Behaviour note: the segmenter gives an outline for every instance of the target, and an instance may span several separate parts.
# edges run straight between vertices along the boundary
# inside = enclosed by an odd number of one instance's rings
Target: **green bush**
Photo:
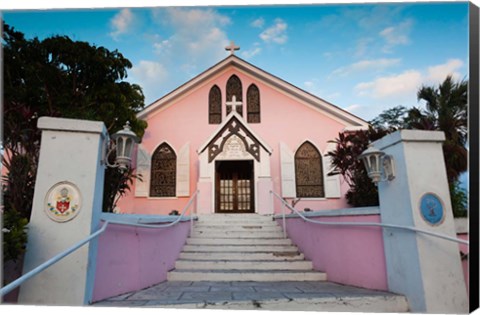
[[[7,212],[4,212],[2,216],[3,220],[2,230],[3,250],[3,261],[5,262],[11,260],[16,261],[20,255],[24,253],[25,249],[25,245],[27,240],[27,226],[28,220],[20,215],[18,211],[11,210]]]
[[[450,185],[450,193],[453,213],[455,218],[456,217],[467,217],[468,215],[468,195],[465,189],[463,189],[460,185],[459,181],[457,181]]]

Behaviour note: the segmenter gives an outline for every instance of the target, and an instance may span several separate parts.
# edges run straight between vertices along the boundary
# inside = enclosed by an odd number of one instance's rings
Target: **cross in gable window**
[[[227,107],[227,115],[233,110],[234,110],[241,115],[243,114],[241,113],[242,107],[242,102],[236,100],[236,96],[234,94],[231,101],[227,101],[226,103]]]

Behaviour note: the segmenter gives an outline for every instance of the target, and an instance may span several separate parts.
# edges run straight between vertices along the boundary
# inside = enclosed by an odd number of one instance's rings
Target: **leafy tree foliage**
[[[434,130],[444,131],[446,139],[443,145],[444,156],[447,169],[447,176],[450,184],[456,182],[461,174],[467,170],[468,166],[467,158],[469,153],[466,148],[466,144],[468,139],[467,127],[468,85],[468,81],[454,82],[450,75],[438,87],[426,86],[422,86],[417,94],[418,100],[424,100],[426,103],[425,109],[413,108],[408,113],[408,126],[413,129]]]
[[[456,182],[461,174],[467,170],[468,165],[467,160],[468,153],[466,146],[468,140],[467,125],[468,81],[454,82],[451,76],[448,76],[438,87],[428,86],[422,86],[417,93],[417,99],[425,101],[425,109],[415,107],[408,109],[403,106],[398,106],[383,112],[371,121],[372,126],[392,131],[400,129],[410,129],[433,130],[444,131],[446,139],[443,145],[443,149],[447,172],[448,181],[451,185]]]
[[[450,193],[452,206],[452,210],[454,215],[454,217],[466,217],[468,214],[468,196],[466,190],[461,187],[459,181],[457,181],[451,184],[450,185]]]
[[[423,100],[426,104],[425,109],[413,107],[409,109],[401,105],[384,111],[370,122],[371,128],[367,131],[348,132],[342,133],[333,142],[337,144],[336,150],[328,154],[331,158],[337,172],[343,175],[350,187],[346,195],[348,203],[355,206],[378,205],[377,189],[370,181],[363,166],[357,157],[367,148],[368,144],[390,133],[400,129],[442,130],[447,138],[443,145],[443,150],[450,189],[454,216],[465,216],[467,212],[467,193],[460,188],[458,180],[460,174],[467,170],[467,153],[466,144],[468,139],[467,134],[467,113],[468,81],[454,82],[451,76],[447,77],[438,87],[422,86],[417,93],[418,100]]]
[[[136,113],[144,107],[144,97],[141,88],[137,85],[124,81],[132,64],[117,50],[111,51],[104,47],[97,47],[86,42],[74,41],[65,36],[55,36],[41,40],[37,38],[26,39],[24,34],[4,23],[2,40],[4,63],[4,106],[3,110],[4,128],[3,146],[4,154],[2,162],[8,176],[2,182],[4,197],[4,214],[17,213],[19,218],[29,219],[32,203],[38,160],[41,135],[36,126],[38,118],[42,116],[49,116],[104,121],[110,135],[121,129],[126,121],[130,121],[133,131],[141,138],[147,125],[145,121],[136,118]],[[110,172],[106,174],[106,183],[116,186]],[[6,225],[7,231],[12,229]],[[4,242],[4,246],[10,245]]]
[[[426,104],[425,109],[414,108],[409,111],[408,116],[408,126],[413,129],[434,130],[444,131],[446,140],[443,144],[443,151],[446,167],[447,176],[449,184],[453,211],[455,216],[467,216],[467,202],[468,198],[466,192],[460,188],[459,181],[460,175],[468,170],[468,151],[466,147],[468,139],[468,131],[467,127],[468,115],[468,81],[455,82],[450,75],[443,82],[436,87],[428,86],[422,86],[417,95],[418,100],[423,100]]]
[[[374,206],[379,204],[377,189],[368,176],[363,164],[358,158],[368,147],[370,143],[381,138],[386,135],[390,131],[381,129],[376,129],[371,127],[367,130],[363,130],[352,132],[344,132],[339,134],[339,137],[332,142],[336,144],[336,149],[327,154],[331,159],[331,161],[336,171],[343,176],[350,187],[346,195],[347,201],[350,205],[357,207],[368,206]]]
[[[467,216],[467,193],[459,186],[459,176],[467,170],[468,164],[467,159],[468,153],[466,146],[468,140],[467,123],[468,81],[455,82],[450,75],[445,80],[437,86],[423,86],[418,90],[417,99],[425,101],[425,109],[415,107],[408,109],[403,106],[398,106],[383,112],[371,121],[372,126],[391,132],[400,129],[415,129],[444,131],[446,139],[443,145],[443,151],[452,202],[453,211],[455,216]]]
[[[408,109],[401,105],[385,110],[370,122],[373,127],[377,129],[382,129],[391,131],[395,131],[401,129],[406,129],[408,126]]]

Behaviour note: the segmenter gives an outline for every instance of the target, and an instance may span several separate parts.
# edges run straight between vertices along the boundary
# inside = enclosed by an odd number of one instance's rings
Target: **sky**
[[[438,85],[449,73],[457,80],[468,79],[468,2],[410,3],[393,3],[336,4],[294,5],[289,4],[166,7],[34,10],[5,9],[1,12],[6,23],[25,34],[27,38],[66,35],[73,39],[120,51],[133,65],[127,80],[142,86],[148,105],[212,66],[228,56],[224,48],[232,39],[241,49],[235,54],[250,63],[292,84],[332,103],[366,120],[371,120],[383,111],[398,105],[409,107],[424,105],[416,100],[416,92],[423,85]]]

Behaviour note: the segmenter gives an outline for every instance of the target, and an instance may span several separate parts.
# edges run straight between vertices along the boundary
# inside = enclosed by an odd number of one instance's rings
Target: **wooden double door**
[[[215,212],[220,213],[251,213],[255,212],[254,205],[254,172],[253,161],[217,161],[215,166],[216,170],[215,199]]]

